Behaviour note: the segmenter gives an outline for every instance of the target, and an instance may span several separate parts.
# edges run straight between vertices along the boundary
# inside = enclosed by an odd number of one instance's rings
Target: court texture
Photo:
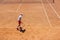
[[[45,2],[42,0],[40,0],[33,2],[30,0],[25,1],[27,2],[23,1],[25,2],[19,2],[22,0],[20,0],[17,2],[16,3],[17,0],[11,0],[13,1],[9,0],[0,0],[0,40],[60,40],[60,0],[54,0],[54,2],[51,1],[53,0],[48,1],[50,0],[44,0],[47,2]],[[22,20],[23,24],[23,28],[27,29],[26,30],[24,33],[20,32],[21,31],[16,30],[17,25],[18,25],[17,21],[18,15],[21,13],[23,13],[23,17]]]

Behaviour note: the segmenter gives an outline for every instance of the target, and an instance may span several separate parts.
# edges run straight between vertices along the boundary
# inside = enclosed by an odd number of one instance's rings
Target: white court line
[[[17,12],[21,12],[18,10],[20,9],[22,4],[19,4],[17,9],[16,12]],[[8,10],[8,12],[15,12],[14,10]],[[5,27],[6,28],[16,28],[14,27]],[[5,28],[3,27],[1,27],[0,28]],[[5,9],[5,11],[6,11],[6,10]],[[1,26],[1,25],[0,24],[0,26]]]
[[[22,12],[20,11],[22,4],[21,3],[17,6],[19,7],[15,10],[3,10],[0,12],[4,12],[2,11],[7,12]]]
[[[42,0],[41,0],[43,9],[47,18],[48,22],[50,26],[51,28],[52,26],[52,25],[47,14],[47,12],[45,8]]]
[[[20,10],[21,8],[22,4],[20,3],[16,11],[16,12],[20,12],[19,8]]]
[[[57,12],[54,8],[51,3],[50,4],[48,0],[47,0],[50,6],[57,16],[59,18],[60,18],[59,14]]]
[[[18,6],[18,7],[16,11],[17,12],[22,12],[20,11],[22,4],[21,2]],[[20,1],[21,1],[22,0],[20,0]]]

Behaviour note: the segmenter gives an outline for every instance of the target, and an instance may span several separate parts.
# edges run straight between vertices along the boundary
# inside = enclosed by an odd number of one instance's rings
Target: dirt
[[[44,9],[43,9],[43,6],[42,3],[32,3],[30,4],[30,3],[25,3],[25,4],[0,4],[0,40],[60,40],[60,18],[58,18],[58,16],[55,14],[55,12],[53,11],[52,8],[50,7],[49,3],[43,3],[44,4]],[[16,30],[16,27],[17,27],[18,23],[17,23],[17,18],[18,18],[18,16],[21,12],[23,13],[22,23],[23,22],[23,28],[25,28],[27,30],[23,33],[17,30]],[[53,6],[54,9],[57,11],[57,12],[60,15],[60,11],[59,10],[60,10],[60,5],[59,4],[60,4],[60,0],[55,0],[55,3],[51,3],[52,6]],[[46,10],[46,13],[45,13]],[[46,14],[47,14],[47,17]],[[44,10],[45,9],[45,11]],[[48,17],[48,18],[47,18]]]

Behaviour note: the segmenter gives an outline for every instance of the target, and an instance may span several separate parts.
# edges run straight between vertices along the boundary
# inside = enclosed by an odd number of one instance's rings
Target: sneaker
[[[20,30],[22,30],[22,27],[20,27]]]
[[[20,30],[18,28],[15,29]]]
[[[27,30],[24,29],[25,30],[21,30],[19,31],[23,33]]]

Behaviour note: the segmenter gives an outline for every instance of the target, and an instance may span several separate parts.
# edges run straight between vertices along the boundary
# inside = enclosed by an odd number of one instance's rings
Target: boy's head
[[[23,16],[23,13],[19,14],[22,16]]]

